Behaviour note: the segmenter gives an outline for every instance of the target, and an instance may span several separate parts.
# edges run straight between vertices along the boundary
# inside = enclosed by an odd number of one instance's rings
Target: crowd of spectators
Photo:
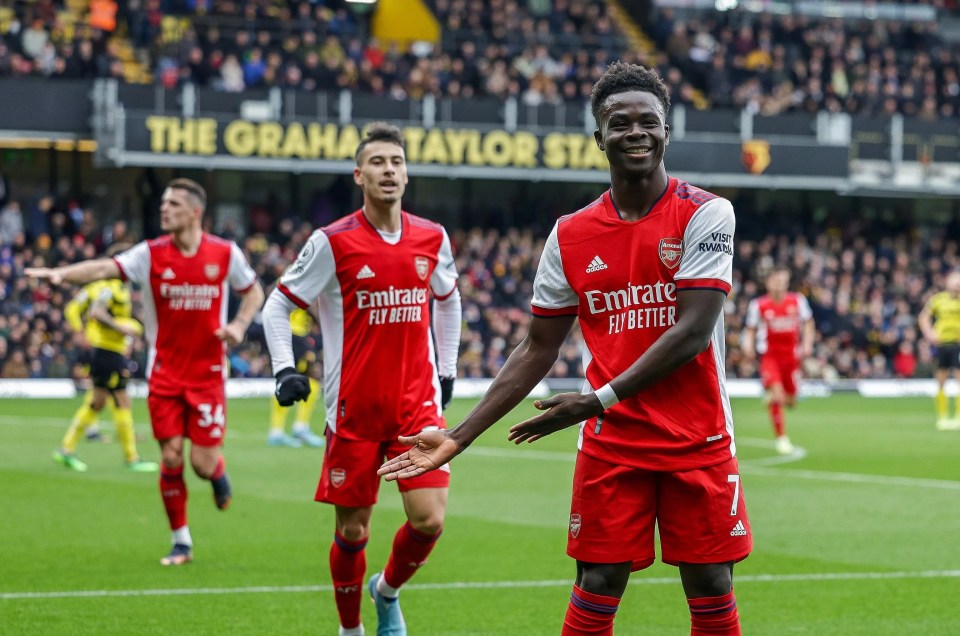
[[[603,0],[528,2],[520,0],[435,0],[432,7],[443,29],[439,46],[420,41],[402,52],[396,44],[384,44],[368,36],[351,11],[301,1],[278,5],[250,2],[242,5],[244,20],[236,21],[238,5],[230,0],[212,0],[200,13],[192,12],[179,40],[169,41],[150,31],[138,43],[151,47],[160,81],[169,87],[185,81],[229,91],[275,86],[313,90],[349,89],[397,99],[418,99],[426,95],[470,98],[476,96],[515,97],[530,105],[584,99],[609,62],[628,54],[623,39],[608,16]]]
[[[930,377],[934,351],[918,332],[916,317],[927,297],[939,288],[944,272],[960,266],[956,228],[870,227],[854,219],[822,226],[815,232],[745,236],[737,242],[733,287],[726,306],[727,366],[730,377],[756,377],[756,363],[743,357],[738,344],[748,301],[763,291],[760,281],[774,264],[788,264],[794,272],[794,286],[809,297],[818,331],[814,356],[804,364],[806,377],[830,379],[849,378]],[[63,309],[76,290],[54,288],[26,280],[21,274],[24,266],[68,263],[127,248],[135,240],[123,220],[99,228],[92,211],[72,202],[43,197],[22,207],[12,199],[0,207],[0,377],[83,377],[83,341],[64,324]],[[476,228],[450,230],[459,269],[464,321],[459,368],[460,377],[493,377],[527,331],[533,280],[545,234],[528,229],[502,231]],[[237,240],[267,288],[277,279],[312,231],[312,225],[287,219],[267,232],[247,234],[232,226],[221,232]],[[234,376],[270,376],[269,361],[263,341],[253,337],[229,353]],[[582,341],[577,331],[571,335],[550,375],[554,377],[582,377],[581,356]],[[136,341],[132,354],[137,373],[142,376],[145,354],[143,340]],[[133,296],[137,304],[141,296],[135,289]]]
[[[38,0],[31,2],[0,3],[0,77],[19,77],[34,76],[71,79],[90,79],[100,77],[124,78],[124,66],[119,53],[120,41],[110,37],[116,28],[116,14],[119,6],[112,0],[91,0],[89,10],[82,13],[66,9],[63,0]]]
[[[66,10],[62,0],[14,3],[15,13],[0,17],[0,76],[37,74],[49,77],[124,77],[125,70],[113,28],[91,26],[94,2],[114,7],[117,29],[132,43],[157,82],[171,89],[185,82],[231,92],[275,86],[313,91],[347,89],[398,100],[436,97],[513,97],[530,106],[584,101],[607,64],[617,58],[657,67],[668,85],[674,103],[751,109],[762,114],[827,111],[887,115],[899,113],[931,119],[957,117],[960,109],[960,47],[940,36],[937,22],[907,23],[894,20],[859,20],[731,11],[705,11],[683,20],[669,7],[654,11],[646,27],[659,51],[632,51],[602,0],[433,0],[430,5],[443,30],[439,46],[419,42],[404,50],[369,35],[365,16],[354,13],[343,0],[93,0],[89,14]],[[924,2],[942,11],[957,11],[953,0]]]
[[[815,112],[822,111],[887,116],[899,113],[928,119],[955,118],[960,112],[960,45],[942,38],[936,22],[907,23],[895,20],[851,20],[730,11],[705,12],[690,20],[679,19],[672,8],[665,8],[654,15],[648,28],[660,49],[666,53],[672,66],[706,95],[713,106],[743,108],[766,115],[795,111]]]

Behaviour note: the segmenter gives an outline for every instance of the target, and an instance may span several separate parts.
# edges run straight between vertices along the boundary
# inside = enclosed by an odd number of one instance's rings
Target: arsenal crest
[[[209,280],[215,280],[218,276],[220,272],[220,267],[216,264],[206,264],[204,267],[204,273]]]
[[[414,258],[416,271],[421,280],[425,280],[429,271],[429,261],[426,257],[418,256]]]
[[[330,481],[333,486],[338,488],[344,484],[346,476],[346,470],[339,468],[334,468],[330,470]]]
[[[580,514],[571,514],[569,523],[570,533],[573,538],[577,538],[581,529],[582,525],[582,520]]]
[[[660,259],[668,269],[673,269],[679,264],[682,254],[682,240],[674,238],[665,238],[660,240],[659,245],[659,255]]]

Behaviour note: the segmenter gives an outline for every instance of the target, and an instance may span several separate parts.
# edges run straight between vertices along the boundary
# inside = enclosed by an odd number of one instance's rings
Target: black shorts
[[[94,387],[110,390],[124,390],[131,375],[124,356],[119,353],[102,349],[93,349],[90,373]]]
[[[956,369],[960,368],[960,343],[940,344],[937,349],[937,369]]]

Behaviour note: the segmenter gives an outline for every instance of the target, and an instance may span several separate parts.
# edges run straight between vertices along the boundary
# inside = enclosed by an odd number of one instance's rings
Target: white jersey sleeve
[[[307,309],[320,295],[337,287],[336,266],[332,248],[326,235],[322,230],[316,230],[310,237],[299,254],[297,259],[284,273],[277,286],[281,293],[302,309]]]
[[[536,275],[534,283],[532,306],[534,314],[542,316],[561,315],[576,315],[579,302],[576,292],[572,289],[564,273],[558,237],[558,225],[555,225],[545,243]]]
[[[749,302],[745,322],[745,326],[749,328],[756,329],[760,326],[760,318],[759,303],[757,299],[753,299]]]
[[[231,250],[228,277],[229,283],[232,288],[238,291],[243,292],[250,288],[256,280],[256,273],[250,265],[239,246],[234,241],[231,245]]]
[[[261,313],[265,339],[271,359],[271,365],[274,374],[283,369],[295,367],[295,360],[292,347],[292,331],[290,323],[290,314],[295,308],[294,304],[278,290],[274,290],[267,299]]]
[[[433,294],[440,300],[444,299],[451,295],[456,287],[458,275],[449,237],[444,229],[443,231],[443,239],[438,254],[438,261],[431,277],[430,284]]]
[[[811,320],[813,316],[812,310],[806,297],[802,293],[797,293],[798,316],[801,321]]]
[[[694,214],[688,223],[683,236],[683,253],[678,271],[674,276],[678,289],[716,289],[728,294],[731,290],[735,218],[732,205],[727,199],[717,198],[704,203]]]
[[[115,256],[114,261],[118,266],[124,279],[142,285],[147,283],[149,276],[151,264],[150,251],[149,245],[145,241],[141,241],[129,249]]]

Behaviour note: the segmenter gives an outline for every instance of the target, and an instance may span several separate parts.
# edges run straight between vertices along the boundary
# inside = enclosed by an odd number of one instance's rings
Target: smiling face
[[[669,142],[669,127],[665,122],[665,108],[654,94],[645,91],[634,90],[612,94],[604,101],[599,110],[600,127],[594,134],[598,146],[605,152],[613,173],[631,177],[648,175],[660,168],[665,150]]]
[[[389,141],[375,141],[366,145],[363,149],[354,172],[355,183],[363,190],[365,199],[371,202],[390,204],[401,201],[408,179],[405,153],[402,147]]]

